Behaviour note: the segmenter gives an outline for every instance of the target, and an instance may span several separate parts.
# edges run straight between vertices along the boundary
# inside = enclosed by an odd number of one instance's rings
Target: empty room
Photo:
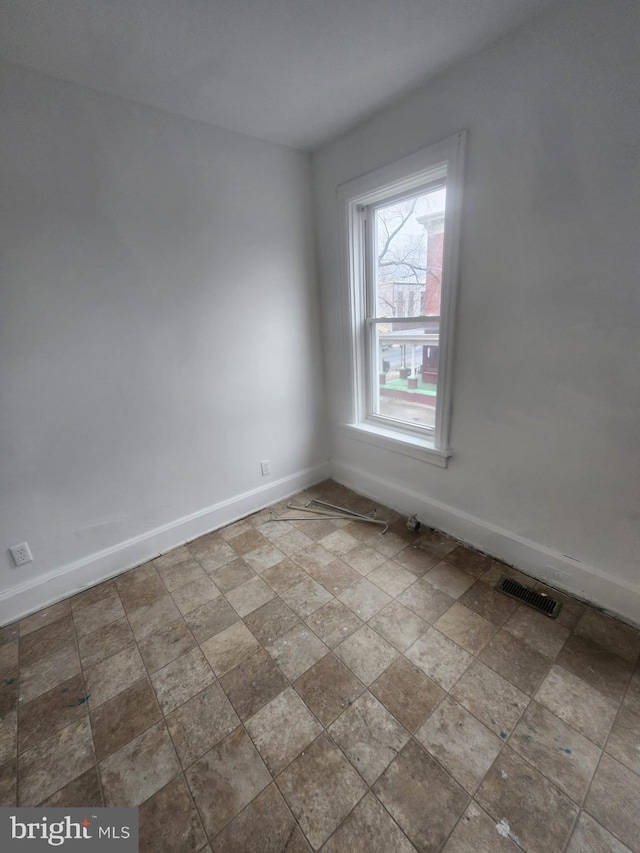
[[[0,6],[0,847],[5,850],[96,847],[160,853],[640,853],[640,63],[640,5],[628,0],[8,0]]]

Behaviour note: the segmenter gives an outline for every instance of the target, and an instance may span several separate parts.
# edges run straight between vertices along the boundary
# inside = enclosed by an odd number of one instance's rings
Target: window
[[[462,131],[450,139],[338,188],[343,233],[345,293],[348,299],[349,337],[351,345],[350,398],[351,417],[345,426],[363,439],[445,467],[451,452],[448,445],[451,386],[452,339],[462,187],[462,170],[465,135]]]

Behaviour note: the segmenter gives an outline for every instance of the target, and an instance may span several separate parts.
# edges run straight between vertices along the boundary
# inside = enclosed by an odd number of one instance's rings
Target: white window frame
[[[348,372],[346,410],[348,417],[342,425],[351,435],[372,444],[445,468],[452,453],[449,446],[454,320],[457,285],[464,156],[466,132],[461,131],[450,138],[340,186],[337,191],[341,234],[341,257],[346,338],[349,342],[350,368]],[[418,191],[446,175],[446,193],[439,343],[440,348],[435,429],[417,428],[410,424],[381,417],[372,413],[371,390],[372,386],[371,323],[367,316],[368,301],[367,281],[371,282],[373,260],[368,256],[364,211],[372,205]],[[425,318],[405,318],[413,321]]]

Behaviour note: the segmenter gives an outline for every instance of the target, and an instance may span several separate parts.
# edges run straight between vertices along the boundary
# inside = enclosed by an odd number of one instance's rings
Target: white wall
[[[322,477],[327,459],[310,193],[309,155],[189,121],[5,64],[0,68],[0,364],[0,623],[126,567]],[[28,567],[14,569],[5,549],[26,539],[36,558]],[[273,475],[262,479],[258,461],[269,457]]]
[[[337,479],[421,516],[489,551],[640,623],[640,409],[639,164],[640,114],[637,101],[640,9],[625,0],[583,0],[557,5],[552,12],[442,76],[314,155],[321,277],[326,320],[326,358],[332,427],[332,471]],[[455,455],[446,471],[348,438],[338,425],[349,416],[344,403],[346,352],[340,309],[336,187],[464,128],[469,130],[455,354],[451,445]]]

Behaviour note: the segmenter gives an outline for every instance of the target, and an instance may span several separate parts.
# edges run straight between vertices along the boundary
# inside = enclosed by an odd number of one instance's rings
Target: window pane
[[[436,391],[438,374],[440,320],[435,319],[431,321],[397,324],[391,323],[373,324],[371,328],[373,347],[378,369],[375,374],[375,385],[372,396],[373,404],[373,414],[411,424],[415,426],[431,428],[435,427],[435,416],[437,397]],[[399,324],[403,328],[395,328]]]
[[[441,187],[416,194],[405,200],[374,208],[375,259],[374,308],[377,317],[414,317],[424,315],[439,316],[442,266],[442,255],[446,188]]]

